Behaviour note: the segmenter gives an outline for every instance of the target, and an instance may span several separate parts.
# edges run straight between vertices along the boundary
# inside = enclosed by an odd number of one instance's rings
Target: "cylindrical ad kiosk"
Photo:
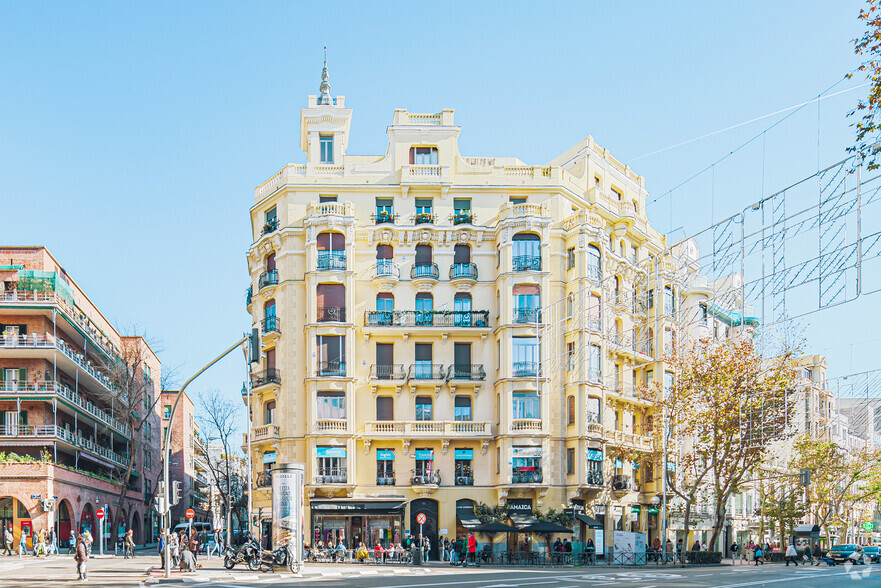
[[[289,543],[289,552],[297,562],[302,561],[303,515],[304,480],[305,464],[280,464],[272,468],[272,487],[273,507],[272,536],[274,549]]]

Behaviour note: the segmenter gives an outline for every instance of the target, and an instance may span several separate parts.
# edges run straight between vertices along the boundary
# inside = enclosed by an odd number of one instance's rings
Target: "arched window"
[[[454,264],[459,264],[470,263],[471,259],[470,258],[471,249],[470,246],[462,244],[458,244],[454,246]]]
[[[393,258],[394,256],[393,248],[391,245],[383,244],[379,244],[376,248],[376,275],[381,276],[385,276],[396,275]]]
[[[589,245],[587,248],[587,270],[588,278],[596,280],[601,279],[601,261],[600,250],[594,245]]]
[[[416,245],[416,252],[414,265],[411,271],[411,278],[427,277],[438,278],[438,273],[437,266],[433,263],[432,256],[432,249],[431,245],[424,244]]]
[[[393,259],[394,252],[392,246],[387,244],[378,244],[376,247],[376,260],[386,259],[390,260]]]
[[[514,271],[541,270],[540,236],[532,233],[519,233],[514,235],[513,240],[513,252],[512,265]]]
[[[267,272],[276,270],[276,256],[274,252],[272,252],[265,257],[265,267]]]

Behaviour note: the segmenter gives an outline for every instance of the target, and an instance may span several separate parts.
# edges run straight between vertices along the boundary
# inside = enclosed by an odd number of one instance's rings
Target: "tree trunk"
[[[124,503],[127,493],[127,488],[131,473],[133,460],[130,455],[126,472],[123,478],[122,485],[118,499],[118,505],[116,509],[115,524],[111,523],[111,539],[114,539],[114,529],[118,529],[120,525],[121,513],[124,507]],[[103,529],[100,530],[103,534]]]

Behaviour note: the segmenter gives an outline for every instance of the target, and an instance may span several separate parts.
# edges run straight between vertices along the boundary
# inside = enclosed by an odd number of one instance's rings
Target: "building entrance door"
[[[423,536],[427,537],[430,545],[429,554],[429,558],[435,561],[439,559],[438,540],[438,504],[436,500],[430,499],[415,499],[410,504],[410,527],[411,537],[418,538],[420,531],[420,526],[417,520],[418,513],[423,513],[426,517],[426,521],[422,526],[422,530]]]

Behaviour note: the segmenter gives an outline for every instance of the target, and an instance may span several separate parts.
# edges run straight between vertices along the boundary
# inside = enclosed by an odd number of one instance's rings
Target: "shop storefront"
[[[380,542],[385,548],[392,542],[398,543],[404,540],[403,522],[406,502],[392,500],[374,501],[313,500],[310,505],[312,526],[311,536],[313,544],[320,542],[337,544],[340,540],[349,549],[356,548],[361,541],[371,548]]]

